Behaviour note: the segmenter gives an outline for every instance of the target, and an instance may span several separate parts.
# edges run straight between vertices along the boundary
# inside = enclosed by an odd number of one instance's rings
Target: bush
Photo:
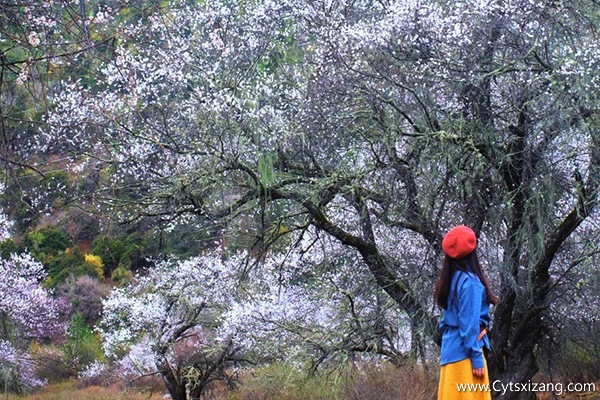
[[[23,244],[34,257],[40,262],[45,263],[48,257],[53,257],[65,251],[70,245],[70,244],[65,233],[55,227],[48,226],[43,228],[38,229],[27,234],[24,239]]]
[[[50,259],[47,256],[45,265],[48,269],[48,276],[49,280],[46,286],[54,287],[62,283],[66,283],[69,278],[81,275],[81,272],[85,272],[85,268],[82,268],[84,261],[83,253],[77,248],[67,249],[61,254]],[[96,274],[92,265],[88,268],[92,274]]]
[[[76,279],[74,283],[67,282],[62,288],[67,301],[71,304],[71,309],[73,314],[78,314],[82,317],[85,324],[91,326],[97,323],[101,316],[102,310],[102,301],[108,296],[109,288],[90,276],[84,275]]]
[[[83,317],[79,314],[75,314],[72,319],[67,334],[67,340],[62,349],[70,364],[79,372],[83,371],[91,364],[97,361],[102,361],[104,357],[102,346],[102,340],[99,333],[94,331],[86,325]]]
[[[31,356],[34,361],[36,374],[40,379],[49,383],[55,383],[76,376],[76,372],[72,365],[69,363],[63,351],[54,346],[43,346],[35,342],[30,345],[29,350]]]
[[[96,237],[92,243],[92,254],[99,256],[102,260],[104,267],[104,276],[110,277],[117,268],[122,267],[127,270],[136,271],[148,267],[149,264],[145,257],[144,251],[143,238],[136,234],[126,236],[122,236],[114,239],[106,235]]]
[[[84,257],[84,262],[93,266],[96,275],[100,278],[104,277],[103,264],[102,259],[98,256],[91,254],[86,254]]]
[[[0,258],[7,260],[9,259],[11,254],[14,254],[19,253],[19,248],[16,244],[12,239],[7,239],[1,242],[0,243]]]
[[[104,364],[96,361],[88,365],[84,370],[80,372],[78,381],[77,382],[77,387],[81,389],[93,386],[108,386],[116,383],[117,379],[114,373]]]
[[[102,235],[95,238],[92,243],[92,254],[100,257],[104,267],[104,276],[111,277],[112,272],[117,268],[125,250],[125,247],[122,241],[118,239],[113,239],[106,235]]]
[[[131,281],[132,276],[132,272],[126,268],[122,266],[120,266],[114,270],[111,276],[111,279],[115,281],[118,285],[123,285]]]
[[[50,278],[46,284],[47,287],[55,287],[60,284],[68,282],[70,278],[75,278],[88,275],[93,278],[99,279],[103,278],[103,273],[102,262],[98,256],[92,255],[84,255],[82,251],[77,247],[68,248],[62,253],[47,260],[48,276]]]

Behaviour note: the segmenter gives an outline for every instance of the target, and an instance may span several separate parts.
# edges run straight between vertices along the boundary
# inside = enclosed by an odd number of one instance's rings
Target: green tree
[[[84,318],[79,314],[75,314],[71,319],[66,335],[66,343],[62,346],[62,350],[67,357],[69,363],[80,372],[87,366],[95,361],[102,361],[104,356],[102,349],[101,340],[99,333],[93,331],[93,329],[86,324]]]
[[[65,233],[53,226],[48,226],[28,233],[24,238],[23,245],[36,259],[43,263],[47,263],[60,254],[64,253],[65,251],[71,244],[68,240]]]
[[[110,276],[114,270],[118,267],[121,259],[125,251],[125,247],[123,243],[120,239],[113,239],[105,234],[95,237],[92,243],[92,254],[101,257],[104,268],[104,272],[105,276]]]
[[[113,238],[107,235],[100,235],[93,239],[92,246],[92,253],[100,257],[104,266],[104,274],[107,278],[118,268],[135,271],[146,267],[148,263],[145,254],[145,245],[144,238],[139,234],[132,234]]]

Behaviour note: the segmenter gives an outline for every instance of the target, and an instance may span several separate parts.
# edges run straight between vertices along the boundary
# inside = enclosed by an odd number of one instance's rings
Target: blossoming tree
[[[55,110],[47,115],[48,129],[40,144],[45,152],[76,148],[74,166],[90,159],[114,173],[99,198],[127,222],[144,217],[169,222],[188,215],[231,241],[254,238],[254,254],[276,246],[288,236],[313,228],[353,250],[374,281],[407,317],[418,353],[425,355],[435,322],[429,288],[436,274],[442,233],[453,224],[468,223],[480,234],[482,257],[491,268],[502,301],[495,311],[490,366],[494,378],[525,383],[537,372],[536,349],[548,326],[544,318],[558,283],[556,272],[565,271],[563,257],[587,257],[589,249],[574,245],[567,256],[562,253],[585,220],[595,219],[600,167],[597,88],[600,51],[594,41],[599,8],[595,1],[548,2],[412,1],[318,1],[309,3],[288,1],[173,3],[139,23],[123,23],[115,56],[100,67],[94,86],[81,81],[66,82],[53,95]]]
[[[326,237],[320,237],[312,231],[298,247],[288,252],[269,254],[252,269],[245,281],[245,296],[237,296],[224,316],[223,324],[220,328],[219,335],[233,338],[249,356],[258,362],[271,361],[301,363],[314,373],[320,368],[329,369],[352,362],[380,357],[400,366],[410,360],[411,338],[408,320],[384,291],[376,286],[368,269],[356,256],[356,252]]]
[[[74,194],[63,178],[62,155],[39,152],[30,146],[35,139],[38,128],[43,122],[43,115],[50,104],[48,95],[59,81],[75,75],[92,85],[94,78],[94,70],[102,60],[110,57],[114,50],[115,35],[118,24],[128,20],[140,20],[145,14],[158,5],[153,1],[126,0],[117,2],[88,1],[25,0],[21,1],[4,1],[0,3],[0,172],[5,190],[0,197],[0,202],[15,224],[15,230],[21,233],[58,205],[69,202]]]
[[[217,340],[214,333],[219,325],[221,315],[229,305],[234,289],[235,270],[227,268],[228,264],[223,262],[218,256],[205,256],[174,263],[164,262],[128,286],[115,289],[104,303],[104,316],[101,322],[101,328],[106,354],[117,361],[128,358],[135,366],[128,369],[129,376],[160,374],[173,400],[197,399],[209,389],[214,380],[230,381],[228,369],[238,361],[237,348],[230,339]],[[147,361],[139,364],[140,345]]]
[[[12,256],[7,260],[0,260],[0,291],[2,295],[0,299],[0,367],[2,371],[0,377],[3,387],[16,391],[30,390],[44,383],[35,376],[35,366],[27,351],[27,345],[33,340],[45,340],[64,333],[65,327],[61,320],[61,306],[59,302],[50,296],[46,290],[41,286],[41,282],[45,276],[42,265],[26,254]]]
[[[106,353],[114,361],[113,370],[125,379],[134,380],[142,376],[159,374],[174,399],[198,398],[210,390],[215,379],[231,384],[235,383],[236,364],[250,363],[281,362],[301,363],[315,370],[323,366],[335,367],[338,363],[360,358],[362,354],[382,356],[397,363],[406,360],[403,353],[410,347],[410,332],[400,330],[404,325],[398,322],[402,316],[381,290],[373,291],[374,285],[364,285],[371,279],[367,269],[335,242],[318,240],[320,245],[266,256],[249,269],[246,255],[242,253],[227,255],[210,254],[175,262],[165,262],[152,269],[128,286],[116,289],[104,303],[104,315],[101,325]],[[103,372],[86,371],[87,376]]]

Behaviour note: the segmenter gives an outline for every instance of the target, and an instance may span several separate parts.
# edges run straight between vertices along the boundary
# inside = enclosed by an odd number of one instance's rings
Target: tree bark
[[[522,189],[526,181],[522,174],[523,160],[512,161],[505,171],[506,185],[517,190],[512,206],[514,211],[511,227],[505,249],[506,270],[502,277],[503,299],[496,309],[494,317],[494,327],[490,334],[493,347],[489,363],[491,380],[500,380],[503,384],[516,383],[527,383],[539,370],[536,355],[536,350],[541,338],[546,335],[548,327],[542,318],[547,309],[551,287],[550,267],[561,246],[575,230],[591,213],[597,203],[598,190],[600,186],[600,139],[591,132],[590,155],[590,167],[587,182],[575,181],[578,196],[575,206],[557,226],[550,228],[545,240],[542,253],[534,259],[527,259],[525,265],[531,277],[531,289],[519,288],[519,270],[522,254],[528,251],[526,236],[516,234],[519,230],[523,230],[520,221],[525,218],[524,205],[527,200],[526,192]],[[525,400],[530,398],[526,392],[508,391],[496,397],[501,400]],[[525,154],[525,149],[521,148],[516,154]]]
[[[185,382],[180,379],[180,375],[178,371],[174,371],[169,363],[166,360],[156,361],[156,367],[159,372],[172,399],[173,400],[187,400],[187,394],[185,384]]]

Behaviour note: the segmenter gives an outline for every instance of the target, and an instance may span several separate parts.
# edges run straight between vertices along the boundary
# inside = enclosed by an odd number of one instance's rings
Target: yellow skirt
[[[485,373],[483,377],[477,377],[473,375],[472,370],[471,362],[469,358],[459,361],[441,366],[437,400],[491,400],[491,396],[487,364],[484,358],[485,368]]]

